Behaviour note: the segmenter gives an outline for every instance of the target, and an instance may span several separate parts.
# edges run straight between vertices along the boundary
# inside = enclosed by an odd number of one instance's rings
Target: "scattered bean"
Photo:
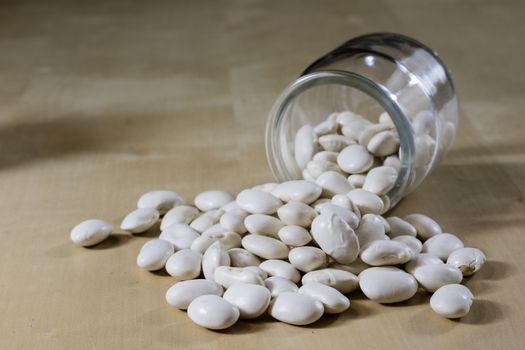
[[[185,205],[180,205],[174,208],[173,208],[166,213],[163,218],[160,227],[161,230],[165,230],[169,226],[174,223],[185,224],[190,224],[199,214],[199,210],[193,206]]]
[[[305,325],[310,324],[318,320],[324,314],[324,307],[321,302],[307,295],[291,292],[283,292],[276,296],[270,305],[269,312],[272,317],[280,321],[294,325]]]
[[[187,312],[190,319],[199,326],[210,329],[217,330],[228,328],[237,322],[240,313],[238,308],[219,296],[210,294],[208,295],[201,295],[193,300],[188,307]]]
[[[156,191],[151,191],[144,194],[140,197],[137,203],[137,208],[152,208],[157,210],[162,215],[164,214],[172,208],[178,205],[184,204],[184,199],[177,193],[173,191],[163,190],[154,190]]]
[[[170,275],[178,280],[187,280],[197,278],[201,272],[202,254],[192,250],[188,249],[183,249],[176,252],[167,260],[165,268],[169,275]]]
[[[417,292],[418,284],[414,277],[398,268],[394,267],[373,267],[362,271],[359,275],[359,285],[364,294],[370,299],[380,303],[395,303],[410,299]]]
[[[429,217],[422,214],[411,214],[404,217],[403,219],[413,226],[416,230],[418,235],[423,242],[431,237],[442,233],[442,230],[438,223]]]
[[[107,239],[113,230],[112,225],[102,220],[96,219],[91,219],[82,222],[73,228],[70,234],[70,238],[72,242],[78,245],[86,247],[92,246],[97,244]]]
[[[140,267],[150,271],[154,271],[162,269],[165,265],[170,256],[174,253],[174,246],[169,242],[164,240],[158,239],[153,239],[146,242],[142,247],[137,257],[137,265]]]
[[[476,248],[471,248],[467,247],[465,248],[460,248],[455,250],[448,256],[447,263],[448,264],[456,267],[462,272],[463,276],[469,276],[475,273],[482,267],[486,260],[484,253],[480,250]]]
[[[448,284],[438,289],[432,296],[430,300],[430,305],[433,311],[442,316],[448,318],[459,318],[467,315],[473,302],[473,295],[467,287],[459,284]]]

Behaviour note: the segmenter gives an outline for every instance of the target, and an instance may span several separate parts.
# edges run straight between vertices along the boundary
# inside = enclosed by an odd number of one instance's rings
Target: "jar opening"
[[[402,198],[405,188],[409,184],[412,171],[415,149],[411,126],[395,96],[384,87],[361,75],[351,72],[339,70],[324,70],[303,75],[287,87],[277,100],[271,112],[266,129],[266,152],[272,173],[277,180],[284,181],[302,178],[301,170],[296,163],[293,152],[295,133],[302,125],[309,124],[313,126],[326,118],[330,113],[348,110],[358,113],[364,110],[374,111],[376,119],[383,110],[390,116],[397,130],[400,140],[400,150],[399,154],[401,166],[395,185],[387,194],[393,206]],[[322,99],[323,103],[318,103],[315,99]],[[363,116],[367,118],[373,117],[366,115],[363,111]]]

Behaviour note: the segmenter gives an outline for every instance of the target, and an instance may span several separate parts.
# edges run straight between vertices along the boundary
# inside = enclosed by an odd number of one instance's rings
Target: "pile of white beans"
[[[333,113],[324,121],[316,126],[303,125],[296,134],[294,152],[296,162],[302,171],[303,179],[317,183],[323,190],[323,196],[328,197],[340,194],[348,194],[354,203],[365,199],[374,206],[374,212],[384,213],[390,209],[390,200],[386,194],[394,187],[400,169],[399,148],[400,144],[399,137],[394,125],[386,113],[380,116],[379,124],[375,124],[359,115],[348,111],[340,113]],[[369,192],[376,195],[371,199]]]
[[[187,312],[190,319],[200,326],[211,329],[225,329],[235,324],[238,319],[253,319],[267,313],[275,319],[294,325],[305,325],[315,322],[325,313],[331,314],[345,312],[350,306],[348,294],[360,289],[367,298],[379,303],[398,303],[412,298],[420,288],[431,293],[430,306],[438,314],[448,318],[464,317],[469,311],[473,300],[473,294],[461,283],[464,277],[477,272],[485,262],[485,256],[479,249],[466,247],[457,236],[443,232],[439,224],[429,217],[421,214],[411,214],[402,218],[381,216],[389,209],[387,193],[394,185],[399,167],[399,141],[392,126],[370,123],[348,111],[332,116],[317,126],[300,128],[296,138],[296,161],[303,169],[304,179],[279,183],[268,183],[241,191],[236,198],[226,191],[212,190],[198,194],[190,206],[177,192],[161,190],[146,193],[139,198],[136,209],[126,215],[120,228],[135,235],[150,230],[162,217],[160,236],[145,243],[137,255],[137,266],[149,271],[164,269],[177,281],[166,293],[167,304]],[[114,231],[110,223],[94,219],[82,222],[73,229],[70,236],[73,242],[82,246],[93,246],[105,240]]]

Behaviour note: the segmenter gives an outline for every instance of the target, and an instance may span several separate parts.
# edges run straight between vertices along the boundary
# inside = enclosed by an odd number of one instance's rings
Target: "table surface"
[[[254,1],[199,2],[57,1],[5,1],[0,4],[0,172],[1,203],[0,306],[0,349],[228,349],[285,348],[318,349],[324,347],[360,349],[525,349],[524,247],[525,137],[523,125],[525,78],[521,71],[525,52],[524,2],[371,0],[314,2]],[[168,307],[163,296],[173,280],[161,273],[149,273],[136,267],[135,256],[142,244],[158,232],[132,237],[121,232],[92,250],[74,246],[69,239],[70,228],[85,219],[99,217],[117,225],[144,191],[161,188],[174,189],[189,199],[202,190],[218,187],[235,193],[248,186],[273,180],[265,159],[263,134],[267,114],[278,94],[308,63],[352,36],[375,31],[393,31],[415,37],[438,51],[452,72],[461,102],[462,115],[459,134],[449,155],[416,192],[399,204],[392,214],[423,212],[437,219],[447,231],[458,234],[468,245],[483,249],[489,260],[484,269],[466,283],[477,298],[469,315],[459,321],[444,320],[431,311],[426,293],[400,305],[385,306],[352,294],[351,309],[341,315],[325,317],[311,326],[295,327],[264,318],[259,321],[241,321],[226,332],[209,331],[195,326],[183,312]]]

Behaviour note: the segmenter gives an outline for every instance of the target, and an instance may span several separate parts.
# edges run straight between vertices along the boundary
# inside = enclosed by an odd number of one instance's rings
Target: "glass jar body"
[[[307,124],[314,126],[325,120],[331,113],[349,110],[365,117],[376,123],[387,115],[394,125],[400,140],[399,158],[400,168],[394,188],[387,193],[392,206],[417,187],[436,165],[449,148],[456,134],[458,119],[458,102],[450,74],[435,52],[415,40],[398,34],[378,33],[361,36],[350,40],[322,57],[309,66],[300,77],[287,87],[277,100],[269,116],[266,133],[266,152],[271,169],[277,180],[282,181],[302,178],[301,170],[294,158],[294,139],[298,129]]]

